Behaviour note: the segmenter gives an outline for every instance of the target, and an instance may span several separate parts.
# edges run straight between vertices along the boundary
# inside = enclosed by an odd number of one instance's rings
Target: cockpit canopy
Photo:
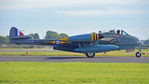
[[[117,30],[115,33],[115,30],[110,30],[109,32],[114,34],[121,35],[130,35],[127,33],[123,30]]]

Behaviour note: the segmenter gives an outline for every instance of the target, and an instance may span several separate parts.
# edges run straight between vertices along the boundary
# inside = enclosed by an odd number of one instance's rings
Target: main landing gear
[[[95,55],[95,53],[93,52],[89,52],[84,54],[89,58],[93,58]]]

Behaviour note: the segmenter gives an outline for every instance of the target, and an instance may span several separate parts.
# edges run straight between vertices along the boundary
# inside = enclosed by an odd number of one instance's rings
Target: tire
[[[136,57],[141,57],[141,53],[140,52],[136,52]]]
[[[95,55],[95,53],[91,52],[87,52],[89,53],[85,53],[88,58],[93,58]]]

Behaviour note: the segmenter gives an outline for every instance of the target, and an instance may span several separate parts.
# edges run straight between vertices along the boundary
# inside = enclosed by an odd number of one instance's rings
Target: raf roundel
[[[56,40],[55,43],[59,45],[61,43],[60,40]]]

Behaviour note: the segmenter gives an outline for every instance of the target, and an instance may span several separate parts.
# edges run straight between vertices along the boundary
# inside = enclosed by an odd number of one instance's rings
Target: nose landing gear
[[[136,52],[136,57],[141,57],[141,52]]]
[[[139,57],[137,58],[141,57],[142,54],[141,49],[141,43],[139,47],[139,52],[136,52],[136,57]]]

